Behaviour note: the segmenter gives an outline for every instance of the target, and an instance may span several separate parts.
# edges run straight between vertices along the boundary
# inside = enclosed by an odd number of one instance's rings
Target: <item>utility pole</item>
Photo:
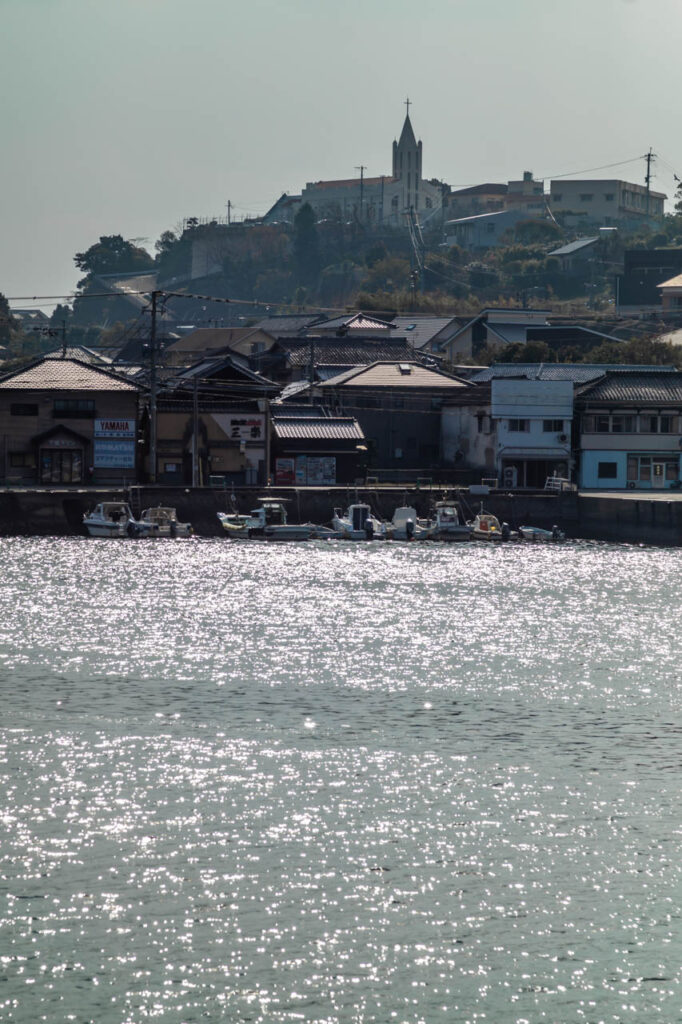
[[[195,375],[193,382],[193,421],[192,444],[192,486],[195,488],[199,486],[198,444],[199,417],[198,396],[198,379]]]
[[[66,321],[64,318],[61,322],[62,352],[62,359],[66,359],[66,351],[67,347],[66,342]]]
[[[652,152],[651,146],[645,157],[647,165],[647,172],[645,177],[646,191],[646,216],[649,217],[650,207],[650,192],[651,170],[651,163],[655,156]]]
[[[314,336],[310,336],[310,357],[309,380],[310,384],[309,393],[309,404],[313,405],[313,389],[315,381],[315,340]]]
[[[364,219],[363,210],[364,182],[364,171],[367,167],[364,165],[356,165],[355,169],[358,169],[360,172],[360,217],[361,223]]]
[[[150,359],[150,452],[149,456],[150,464],[149,471],[150,483],[155,484],[157,480],[157,377],[156,354],[156,329],[157,303],[160,292],[155,290],[151,294]]]
[[[228,200],[227,205],[227,217],[228,227],[231,223],[231,207],[232,205],[230,200]]]

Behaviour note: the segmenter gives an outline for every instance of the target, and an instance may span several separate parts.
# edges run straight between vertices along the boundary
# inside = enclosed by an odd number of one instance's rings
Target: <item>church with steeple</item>
[[[267,222],[292,220],[299,206],[308,202],[315,212],[318,220],[352,221],[376,228],[387,226],[408,230],[411,217],[415,217],[424,228],[442,224],[443,197],[450,192],[449,186],[435,179],[425,180],[422,176],[422,142],[416,140],[409,114],[410,101],[406,100],[407,111],[399,140],[392,142],[392,171],[390,175],[364,177],[365,167],[358,167],[358,177],[307,183],[300,196],[283,196],[263,219]]]

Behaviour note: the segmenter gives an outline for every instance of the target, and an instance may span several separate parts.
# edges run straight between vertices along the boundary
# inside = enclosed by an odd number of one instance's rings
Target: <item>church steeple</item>
[[[412,192],[421,180],[422,162],[422,141],[417,142],[414,134],[409,115],[409,107],[411,103],[408,98],[405,102],[407,110],[399,142],[393,141],[393,178],[408,181],[408,189]]]

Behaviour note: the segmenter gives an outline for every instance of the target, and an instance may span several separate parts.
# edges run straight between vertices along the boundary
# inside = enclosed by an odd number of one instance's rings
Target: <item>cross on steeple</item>
[[[405,102],[405,103],[407,110],[407,115],[409,118],[409,107],[411,104],[411,102],[408,97]]]

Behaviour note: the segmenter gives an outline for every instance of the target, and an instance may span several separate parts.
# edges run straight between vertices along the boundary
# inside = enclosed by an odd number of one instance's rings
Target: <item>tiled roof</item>
[[[233,343],[257,332],[255,328],[224,328],[199,328],[173,342],[165,347],[164,352],[199,352],[228,346]]]
[[[364,440],[364,434],[356,419],[349,417],[321,417],[317,418],[303,417],[284,417],[276,416],[272,421],[274,431],[277,437],[283,439],[314,439],[337,440]]]
[[[377,362],[365,367],[356,368],[329,380],[322,387],[405,388],[457,389],[469,387],[468,383],[439,372],[427,368],[420,363],[406,362]],[[401,367],[406,368],[404,373]]]
[[[81,360],[45,358],[0,380],[0,388],[8,390],[15,389],[53,391],[59,390],[110,391],[138,392],[139,387],[108,371],[89,365]]]
[[[586,384],[599,379],[607,372],[620,372],[637,371],[641,373],[658,372],[667,373],[674,372],[674,367],[620,365],[616,364],[567,364],[545,363],[497,363],[476,374],[471,378],[474,383],[481,383],[492,379],[522,377],[527,379],[550,380],[570,380],[577,384]]]
[[[323,316],[319,314],[309,314],[307,315],[277,315],[263,318],[254,325],[253,329],[264,331],[276,337],[285,337],[295,335],[309,327],[324,320]]]
[[[356,313],[330,319],[314,325],[314,332],[322,331],[327,332],[343,329],[356,331],[367,330],[383,330],[387,331],[395,330],[394,323],[361,313]]]
[[[50,351],[43,353],[44,358],[55,359],[62,359],[64,356],[69,359],[76,359],[89,364],[106,366],[111,368],[113,360],[107,353],[82,346],[66,346],[65,354],[61,346]]]
[[[413,362],[415,354],[411,346],[407,344],[376,343],[368,339],[365,343],[351,339],[346,342],[342,339],[318,339],[315,344],[315,362],[325,365],[357,366],[375,362],[379,360],[392,361],[404,360]],[[307,341],[304,346],[290,349],[289,360],[292,366],[306,366],[310,364],[310,345]]]
[[[402,316],[396,316],[393,321],[400,334],[404,334],[413,348],[420,349],[425,346],[453,321],[454,317]]]
[[[669,403],[682,404],[682,373],[657,372],[641,372],[634,370],[627,372],[619,371],[607,374],[605,378],[582,390],[581,399],[591,402],[634,402],[646,404],[665,404]]]
[[[656,286],[660,288],[667,287],[682,287],[682,273],[661,283]]]

